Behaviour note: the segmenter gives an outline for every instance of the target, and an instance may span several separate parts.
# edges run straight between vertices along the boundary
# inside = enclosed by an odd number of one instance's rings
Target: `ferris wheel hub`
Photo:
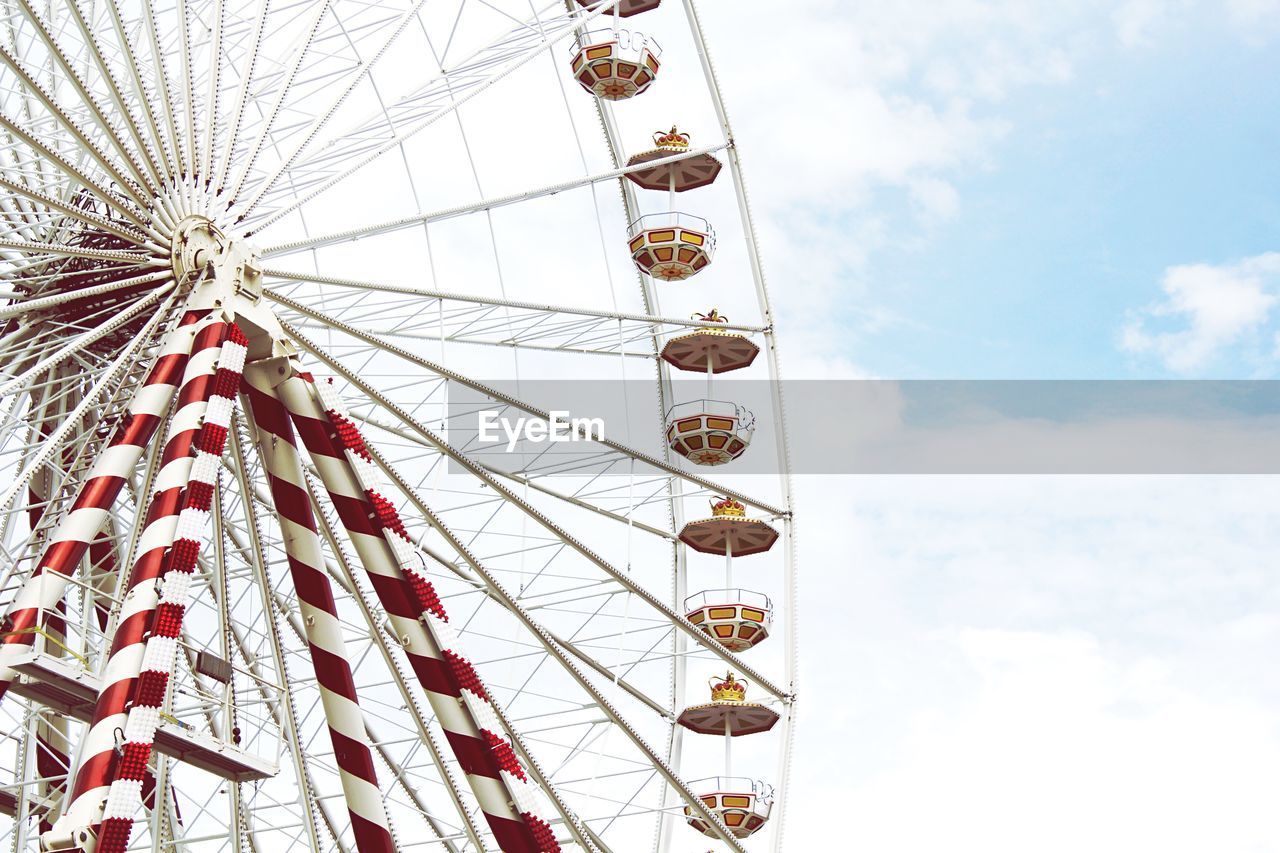
[[[181,220],[174,229],[171,239],[170,256],[174,274],[179,281],[183,281],[218,261],[226,254],[230,242],[223,232],[206,216],[192,215]]]
[[[170,255],[174,276],[181,282],[193,286],[185,302],[188,309],[221,311],[235,320],[248,339],[250,361],[294,354],[295,350],[287,344],[278,320],[267,303],[263,301],[263,289],[256,248],[245,241],[231,238],[210,219],[200,215],[191,215],[178,222],[173,232]]]

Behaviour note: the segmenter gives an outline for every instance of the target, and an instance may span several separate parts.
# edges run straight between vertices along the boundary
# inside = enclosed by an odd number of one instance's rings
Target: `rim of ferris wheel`
[[[571,69],[575,78],[585,90],[604,100],[616,101],[631,98],[648,90],[656,79],[660,68],[661,48],[657,41],[641,33],[616,28],[603,30],[590,30],[576,34],[571,50]]]
[[[763,827],[768,820],[773,807],[774,787],[765,782],[748,777],[730,776],[713,776],[691,782],[691,787],[700,792],[699,797],[706,807],[720,818],[736,838],[745,839]],[[703,834],[711,837],[715,835],[713,828],[686,807],[685,813],[688,824]]]
[[[744,335],[715,325],[707,325],[686,333],[670,338],[662,348],[660,355],[663,360],[683,371],[719,374],[744,368],[753,363],[761,348]],[[692,315],[697,319],[710,324],[726,324],[729,320],[713,307],[709,312]]]
[[[741,456],[750,444],[755,429],[755,416],[746,408],[733,402],[704,399],[675,404],[668,411],[666,421],[666,435],[669,448],[698,465],[711,466],[726,464]]]
[[[738,737],[770,731],[780,718],[780,714],[767,706],[746,700],[748,682],[738,679],[730,672],[726,676],[709,678],[711,702],[686,707],[676,721],[687,729],[703,735]]]
[[[744,505],[739,501],[727,498],[712,502],[712,517],[686,523],[679,534],[680,540],[699,552],[719,555],[746,556],[770,550],[779,537],[778,531],[764,521],[746,517]]]
[[[683,192],[709,185],[715,181],[723,166],[719,159],[708,152],[694,155],[677,161],[666,159],[675,154],[682,154],[690,150],[691,135],[678,130],[673,124],[670,131],[655,131],[653,135],[654,149],[633,155],[628,160],[626,164],[634,170],[626,172],[627,178],[645,190]],[[652,167],[639,169],[633,168],[657,160]]]
[[[769,597],[762,593],[738,588],[707,589],[688,597],[685,602],[685,617],[730,651],[742,653],[767,639],[772,626],[773,608]]]
[[[661,0],[622,0],[617,4],[616,11],[619,17],[629,17],[653,10],[659,7]],[[604,0],[576,0],[581,7],[589,9],[600,6]]]
[[[663,281],[680,281],[692,277],[710,264],[713,258],[716,244],[716,234],[708,221],[701,217],[673,210],[669,212],[644,214],[628,225],[629,248],[634,262],[641,272]]]

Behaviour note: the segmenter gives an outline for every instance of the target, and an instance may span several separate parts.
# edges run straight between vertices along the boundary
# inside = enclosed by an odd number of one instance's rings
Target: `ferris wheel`
[[[213,0],[0,0],[0,658],[0,844],[12,851],[630,851],[781,850],[795,704],[795,571],[787,447],[771,313],[736,146],[693,0]],[[593,418],[617,390],[625,418]],[[489,441],[477,425],[502,422],[512,440]],[[763,405],[742,400],[748,386],[765,389]]]

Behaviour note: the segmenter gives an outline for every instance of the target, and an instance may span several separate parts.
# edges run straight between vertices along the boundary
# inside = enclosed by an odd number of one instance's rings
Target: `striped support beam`
[[[0,638],[0,697],[4,696],[15,675],[4,662],[30,649],[41,612],[52,611],[63,598],[69,576],[77,569],[92,540],[96,537],[127,478],[131,476],[144,450],[152,438],[172,398],[191,349],[194,327],[204,312],[189,312],[165,339],[146,379],[131,401],[126,416],[107,447],[100,454],[70,508],[52,532],[36,567],[15,597],[5,617]]]
[[[397,511],[382,491],[380,476],[332,385],[315,383],[308,374],[296,374],[278,388],[383,607],[430,702],[501,849],[515,853],[553,853],[561,849],[545,816],[541,793],[528,778],[474,668],[458,648],[458,638],[430,581],[424,575]]]
[[[68,720],[60,715],[47,712],[37,716],[35,730],[35,768],[40,781],[37,787],[39,799],[36,809],[39,816],[39,831],[44,832],[50,829],[65,796],[69,766],[70,744]],[[28,485],[29,501],[28,518],[30,529],[34,533],[36,546],[40,547],[46,537],[39,527],[45,513],[46,503],[52,491],[52,477],[48,468],[42,468],[32,477]],[[51,656],[63,657],[66,638],[66,600],[59,601],[53,614],[46,616],[44,628],[50,639],[44,651]],[[33,400],[33,409],[40,410],[36,420],[38,433],[46,438],[52,429],[52,421],[47,406],[40,406]]]
[[[215,379],[215,368],[230,326],[223,320],[211,317],[200,323],[194,337],[173,414],[168,424],[152,494],[137,544],[137,556],[127,576],[119,617],[101,673],[101,683],[93,717],[80,745],[80,765],[75,775],[70,804],[59,824],[69,829],[97,825],[116,764],[116,733],[124,727],[128,702],[133,694],[142,668],[145,643],[159,600],[157,581],[163,573],[175,539],[183,490],[190,478],[193,462],[192,450],[209,407]]]
[[[149,764],[162,709],[177,656],[178,643],[203,534],[208,527],[213,496],[247,350],[247,340],[238,327],[231,323],[219,354],[212,391],[195,446],[195,454],[181,502],[175,541],[168,555],[160,582],[160,594],[144,649],[142,667],[123,726],[123,742],[108,793],[96,849],[97,853],[125,853],[136,813],[143,804],[143,784],[152,778]]]
[[[299,601],[304,629],[325,715],[358,850],[362,853],[392,853],[396,848],[377,779],[373,757],[359,704],[331,585],[324,568],[324,558],[301,463],[288,414],[272,387],[273,373],[264,365],[247,369],[243,386],[256,430],[259,455],[266,472],[285,547],[290,572]]]

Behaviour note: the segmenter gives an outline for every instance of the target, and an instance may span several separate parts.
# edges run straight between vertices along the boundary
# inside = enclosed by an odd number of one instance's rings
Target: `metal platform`
[[[0,815],[11,817],[17,817],[17,797],[13,790],[0,790]],[[28,814],[39,814],[49,811],[49,802],[33,795],[28,798]]]
[[[33,651],[14,659],[9,666],[20,674],[11,687],[13,693],[47,706],[82,722],[89,722],[92,716],[99,688],[98,676],[86,671],[72,659],[55,657]],[[161,753],[230,781],[247,782],[270,778],[278,772],[277,765],[206,734],[187,729],[179,724],[164,721],[156,733],[155,748]],[[4,806],[4,794],[0,792],[0,812]]]

